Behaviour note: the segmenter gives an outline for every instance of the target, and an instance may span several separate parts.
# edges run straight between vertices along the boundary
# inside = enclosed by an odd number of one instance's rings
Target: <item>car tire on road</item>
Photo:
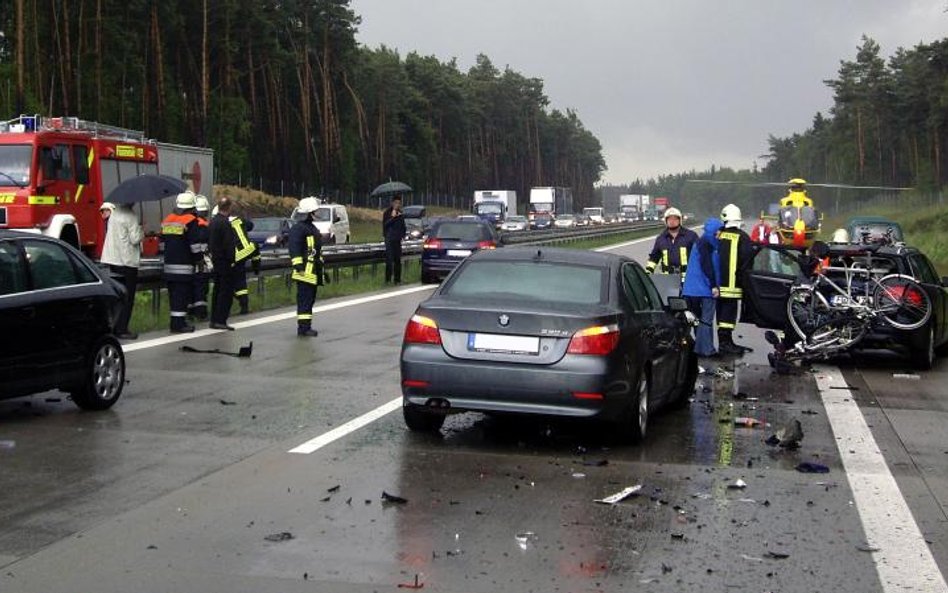
[[[104,410],[109,408],[119,399],[124,386],[126,368],[124,354],[118,341],[112,337],[105,337],[95,343],[88,353],[85,363],[85,376],[83,384],[70,392],[74,403],[80,408],[86,410]]]
[[[412,432],[436,432],[440,430],[445,420],[445,414],[431,413],[420,406],[406,402],[403,402],[403,415],[405,423]]]
[[[641,443],[646,437],[650,412],[650,384],[646,368],[641,368],[631,395],[631,400],[625,411],[621,415],[616,428],[617,435],[621,440],[635,444]]]
[[[929,323],[925,329],[923,341],[920,345],[914,348],[910,352],[910,356],[913,364],[916,369],[926,371],[932,369],[936,361],[937,355],[935,346],[934,329],[934,323]]]

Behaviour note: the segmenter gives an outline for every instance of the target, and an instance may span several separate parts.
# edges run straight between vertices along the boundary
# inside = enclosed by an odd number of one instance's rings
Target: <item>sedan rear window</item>
[[[441,239],[451,239],[461,241],[478,241],[487,240],[491,239],[489,230],[485,226],[478,224],[452,223],[445,223],[438,226],[434,234],[435,237]]]
[[[604,270],[595,267],[561,264],[526,262],[468,262],[454,277],[451,283],[441,293],[451,297],[499,298],[529,302],[537,301],[572,304],[599,304],[605,302],[604,285]]]

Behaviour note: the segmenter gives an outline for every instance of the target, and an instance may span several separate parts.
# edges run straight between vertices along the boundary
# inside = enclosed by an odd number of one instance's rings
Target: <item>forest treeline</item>
[[[808,130],[785,137],[770,136],[767,141],[766,165],[761,168],[738,170],[725,167],[667,175],[603,190],[668,196],[686,208],[705,213],[733,201],[755,212],[765,209],[783,193],[782,188],[699,184],[695,180],[710,179],[743,183],[782,182],[794,177],[801,177],[812,183],[830,183],[868,186],[911,187],[924,194],[941,191],[948,183],[948,38],[907,49],[899,48],[886,61],[877,42],[864,36],[853,60],[841,60],[836,78],[824,81],[833,91],[833,104],[826,114],[816,113]],[[844,205],[876,196],[880,190],[836,190],[813,188],[810,192]],[[797,84],[786,91],[788,101],[795,93],[806,93],[806,84]]]
[[[600,144],[574,111],[552,109],[541,80],[494,66],[484,54],[465,73],[455,61],[411,53],[403,57],[391,48],[364,48],[355,37],[360,20],[345,0],[0,0],[0,114],[34,113],[73,116],[140,130],[161,141],[214,147],[218,180],[227,182],[262,180],[265,189],[305,187],[339,195],[365,192],[388,178],[403,180],[422,192],[469,197],[474,189],[516,189],[524,196],[532,185],[571,185],[580,206],[589,203],[605,165]]]

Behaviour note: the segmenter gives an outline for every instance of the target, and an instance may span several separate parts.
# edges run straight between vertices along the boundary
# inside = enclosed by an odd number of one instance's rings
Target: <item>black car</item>
[[[893,349],[907,354],[919,369],[931,369],[937,355],[948,349],[948,278],[939,278],[931,261],[917,248],[898,245],[871,245],[835,244],[829,246],[830,267],[865,265],[871,253],[872,268],[877,275],[901,274],[913,277],[923,286],[932,303],[932,316],[926,324],[916,330],[902,330],[878,324],[858,345],[863,348]],[[793,283],[803,278],[801,253],[790,248],[761,245],[751,264],[744,272],[745,295],[743,301],[742,320],[764,328],[784,330],[787,326],[786,305]],[[845,279],[837,272],[827,272],[827,276],[841,286],[845,286]]]
[[[125,379],[125,361],[122,347],[112,333],[124,296],[124,288],[79,252],[64,242],[38,235],[11,231],[0,231],[0,326],[3,338],[0,342],[0,400],[56,389],[70,393],[74,402],[82,409],[101,410],[111,407],[121,395]]]
[[[253,228],[247,232],[248,239],[257,245],[261,250],[281,248],[286,247],[288,240],[290,228],[292,224],[290,219],[279,217],[262,217],[253,219]]]
[[[438,431],[447,413],[469,411],[506,414],[511,413],[608,420],[626,440],[639,441],[645,436],[651,411],[662,406],[684,404],[693,392],[698,369],[683,299],[670,299],[668,309],[640,264],[615,254],[550,248],[511,248],[477,253],[466,260],[432,296],[421,304],[406,326],[401,356],[401,372],[404,420],[413,431]]]
[[[447,276],[462,261],[473,253],[480,250],[493,250],[499,246],[500,240],[493,227],[488,223],[478,220],[464,220],[455,219],[439,221],[432,226],[423,245],[421,264],[421,283],[434,283]]]
[[[548,230],[553,228],[554,222],[553,216],[547,213],[536,213],[530,220],[530,225],[533,230]]]

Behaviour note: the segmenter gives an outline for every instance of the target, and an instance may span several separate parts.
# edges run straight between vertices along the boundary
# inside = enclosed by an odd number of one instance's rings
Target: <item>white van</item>
[[[350,224],[347,210],[345,206],[338,204],[324,204],[320,205],[313,215],[313,223],[321,233],[324,244],[346,244],[350,242]]]

